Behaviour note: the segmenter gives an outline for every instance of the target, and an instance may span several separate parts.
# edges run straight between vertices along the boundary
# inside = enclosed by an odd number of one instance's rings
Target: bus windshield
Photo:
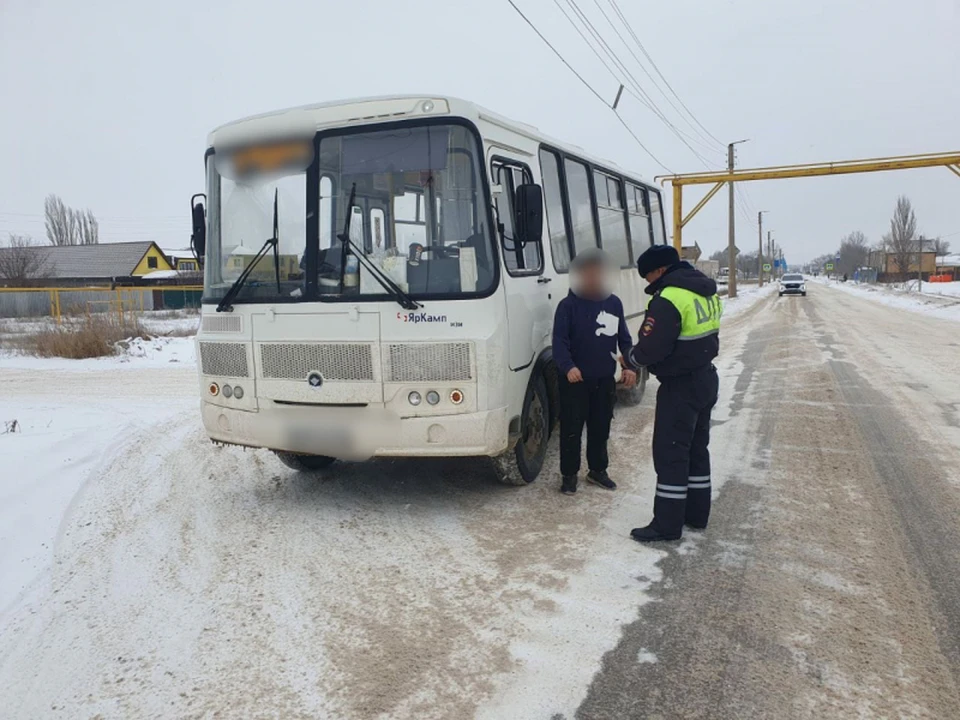
[[[378,131],[320,135],[319,142],[288,142],[216,152],[208,166],[208,231],[205,300],[221,298],[272,235],[276,215],[278,244],[258,260],[233,302],[324,300],[342,298],[383,299],[389,295],[380,273],[413,298],[471,296],[489,291],[495,281],[493,245],[489,229],[476,139],[468,127],[454,124],[397,127]],[[308,237],[311,216],[320,219],[316,237]],[[308,276],[308,267],[317,268],[313,283]],[[306,188],[319,188],[314,198]],[[315,185],[307,180],[315,172]]]

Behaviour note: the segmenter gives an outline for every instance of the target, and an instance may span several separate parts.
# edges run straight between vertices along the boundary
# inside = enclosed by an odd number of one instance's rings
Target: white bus
[[[326,103],[255,116],[222,126],[210,133],[206,158],[207,192],[193,197],[193,246],[204,263],[203,312],[197,340],[204,426],[214,442],[271,449],[291,468],[314,470],[342,459],[364,459],[376,456],[490,456],[502,482],[521,485],[535,480],[543,464],[548,438],[558,419],[556,373],[551,354],[552,319],[557,304],[567,293],[569,260],[584,248],[602,246],[621,268],[616,287],[634,334],[645,306],[644,282],[635,269],[635,259],[648,246],[666,241],[660,191],[607,162],[464,100],[434,96],[399,96]],[[637,402],[643,379],[625,400]]]

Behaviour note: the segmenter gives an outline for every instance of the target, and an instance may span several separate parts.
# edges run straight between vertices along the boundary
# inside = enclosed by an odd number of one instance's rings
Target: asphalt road
[[[645,605],[604,661],[575,717],[585,720],[697,718],[960,718],[960,411],[960,326],[888,307],[814,284],[808,297],[770,298],[753,316],[741,354],[742,370],[728,423],[738,423],[742,465],[733,469],[716,505],[713,522],[694,553],[672,552],[661,564],[664,580],[652,591],[657,601]]]

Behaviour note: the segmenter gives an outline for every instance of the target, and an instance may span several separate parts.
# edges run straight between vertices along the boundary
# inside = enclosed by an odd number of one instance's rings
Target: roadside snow
[[[174,337],[160,336],[146,340],[142,338],[133,338],[123,342],[123,351],[115,356],[77,360],[61,358],[40,358],[17,354],[0,352],[0,368],[60,371],[84,371],[114,368],[122,370],[167,367],[173,364],[180,364],[193,369],[196,365],[195,342],[193,337]]]
[[[732,299],[726,298],[722,298],[723,304],[723,318],[728,319],[734,317],[747,311],[763,298],[767,297],[775,291],[777,285],[768,283],[761,288],[756,285],[739,285],[738,290],[737,297]]]
[[[924,294],[882,285],[860,284],[850,281],[845,283],[821,277],[807,280],[849,294],[869,299],[887,306],[924,314],[948,320],[960,321],[960,302],[947,297],[953,294],[953,288],[949,288],[942,296],[931,295],[929,289],[941,284],[933,283],[923,283]],[[960,286],[960,283],[945,283],[941,285]]]

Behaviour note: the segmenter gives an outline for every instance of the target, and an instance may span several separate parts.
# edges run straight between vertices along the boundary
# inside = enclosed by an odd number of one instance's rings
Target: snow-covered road
[[[0,580],[0,716],[13,718],[248,717],[317,718],[579,718],[670,717],[665,699],[680,695],[708,698],[718,717],[762,717],[763,699],[787,702],[782,717],[872,717],[892,707],[904,716],[937,717],[936,710],[959,708],[949,632],[937,647],[930,614],[951,605],[928,600],[915,588],[871,588],[878,616],[858,604],[860,633],[824,637],[825,613],[853,622],[843,601],[881,561],[893,566],[882,582],[906,581],[910,556],[898,542],[882,544],[882,514],[871,517],[870,532],[839,526],[830,532],[801,520],[810,507],[818,518],[831,516],[816,488],[822,483],[836,506],[873,506],[879,471],[850,463],[845,451],[869,458],[884,435],[863,451],[851,445],[868,430],[851,431],[851,408],[883,406],[889,423],[891,397],[915,416],[902,421],[936,450],[941,520],[948,519],[960,481],[946,469],[960,457],[960,429],[952,424],[959,403],[950,351],[920,344],[921,333],[944,332],[947,324],[817,287],[808,298],[777,298],[768,290],[733,302],[723,330],[722,386],[713,443],[719,498],[717,520],[706,535],[692,534],[675,548],[645,549],[626,538],[630,528],[648,519],[654,489],[649,454],[653,392],[640,407],[618,410],[611,451],[617,493],[586,488],[573,499],[559,495],[552,473],[527,488],[498,487],[482,461],[385,461],[341,465],[319,477],[293,474],[268,453],[211,447],[198,427],[195,373],[181,362],[87,363],[73,371],[28,361],[0,361],[0,420],[19,418],[24,432],[0,437]],[[712,635],[684,636],[679,612],[702,612]],[[785,653],[776,663],[748,651],[760,638]],[[830,362],[854,363],[859,376],[824,373]],[[874,635],[906,619],[911,629],[888,641]],[[889,686],[910,696],[890,707],[879,704]],[[867,663],[858,644],[890,655]],[[701,606],[678,604],[670,588],[682,590]],[[697,667],[714,671],[703,679],[688,671],[698,652]],[[752,671],[770,663],[767,687]],[[941,574],[920,573],[924,583],[945,582]],[[906,596],[912,616],[888,595]],[[759,508],[781,497],[766,519]],[[832,327],[834,315],[858,330]],[[756,555],[757,543],[768,543],[771,555]]]

